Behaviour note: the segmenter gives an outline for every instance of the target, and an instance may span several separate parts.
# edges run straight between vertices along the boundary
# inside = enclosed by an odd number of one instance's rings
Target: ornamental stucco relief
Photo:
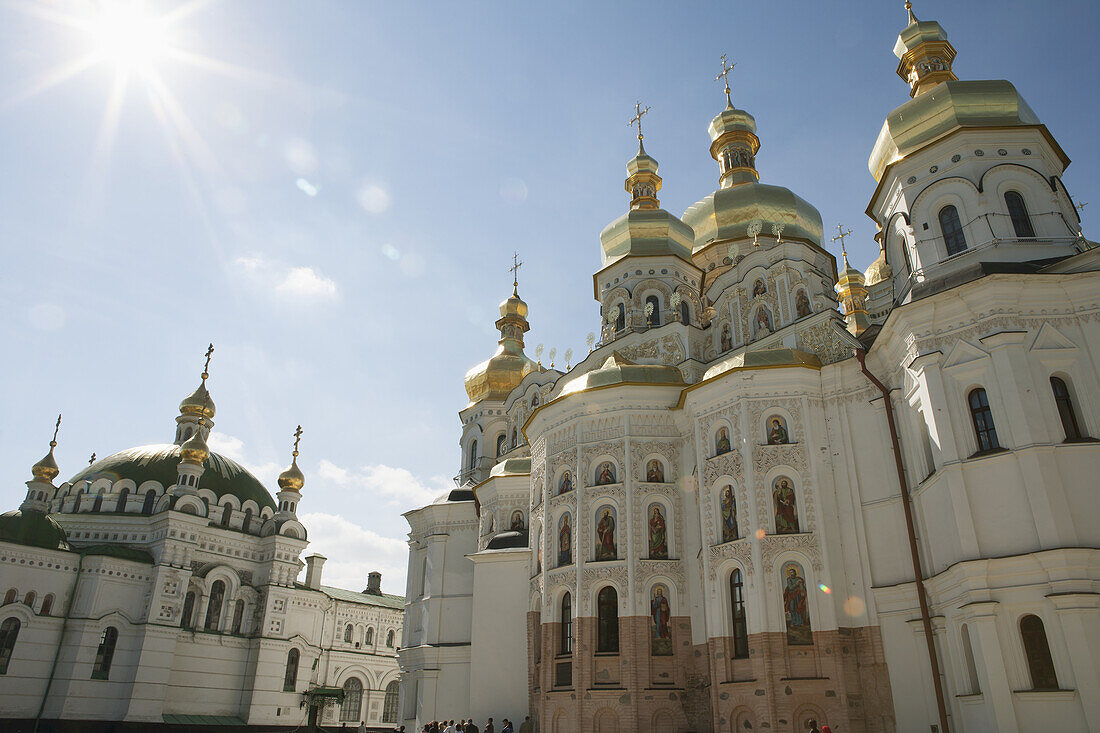
[[[819,572],[823,569],[822,556],[817,537],[809,533],[787,535],[769,534],[761,542],[761,553],[763,569],[766,573],[772,574],[776,557],[785,552],[790,551],[799,552],[810,559],[814,570]]]
[[[673,482],[677,480],[677,470],[680,452],[677,444],[668,442],[648,441],[644,442],[632,442],[631,447],[632,460],[631,472],[635,482],[645,481],[645,461],[648,456],[656,454],[665,458],[666,481]]]

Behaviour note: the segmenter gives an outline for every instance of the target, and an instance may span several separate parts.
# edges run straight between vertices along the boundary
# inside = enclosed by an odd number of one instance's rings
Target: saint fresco
[[[563,494],[573,489],[573,483],[571,473],[570,471],[566,470],[562,475],[559,485],[559,494]]]
[[[807,588],[802,569],[796,562],[789,562],[784,564],[782,571],[784,581],[783,590],[784,613],[787,631],[787,639],[788,645],[813,645],[813,640],[808,607]]]
[[[649,530],[649,559],[668,559],[667,529],[663,506],[654,502],[649,509],[649,520],[648,524]]]
[[[773,487],[773,494],[775,505],[776,534],[788,534],[800,532],[797,511],[795,493],[789,479],[785,477],[780,477],[775,480]]]
[[[729,542],[738,539],[738,532],[735,500],[732,487],[728,486],[723,489],[721,497],[721,510],[722,542]]]
[[[728,452],[731,450],[731,446],[728,429],[725,427],[721,427],[718,431],[715,438],[716,450],[716,454],[723,454]]]
[[[796,295],[796,313],[798,317],[804,317],[811,314],[811,308],[809,300],[805,290],[799,289]]]
[[[558,563],[559,566],[567,565],[572,563],[572,531],[570,514],[566,513],[562,517],[559,523],[559,540]]]
[[[656,584],[653,589],[651,599],[651,614],[654,624],[652,628],[652,640],[651,649],[652,656],[669,656],[673,655],[670,624],[671,613],[668,598],[667,588],[661,584]]]
[[[773,330],[771,317],[766,307],[761,306],[756,312],[755,323],[755,330],[757,335],[764,333],[769,333]]]
[[[611,462],[606,461],[599,465],[596,478],[596,485],[604,485],[616,483],[615,468]]]
[[[728,323],[723,326],[720,339],[721,345],[721,351],[724,352],[731,350],[733,347],[731,334],[729,325]]]
[[[522,511],[517,510],[512,513],[510,524],[510,530],[515,531],[520,531],[524,529],[524,519]]]
[[[757,279],[754,283],[752,293],[752,297],[755,298],[764,295],[767,291],[767,287],[762,279]]]
[[[647,482],[662,483],[665,481],[664,475],[663,464],[657,459],[652,459],[648,462],[647,467],[646,477]]]
[[[596,561],[612,560],[617,559],[617,548],[615,535],[616,523],[614,507],[604,506],[599,509],[597,514],[599,518],[596,527],[597,541],[595,555]]]
[[[789,438],[785,423],[782,417],[777,416],[773,416],[768,419],[768,444],[774,445],[781,444],[788,444]]]

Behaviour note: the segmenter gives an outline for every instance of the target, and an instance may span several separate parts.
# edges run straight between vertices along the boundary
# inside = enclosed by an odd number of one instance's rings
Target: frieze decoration
[[[581,485],[587,485],[594,481],[594,467],[592,463],[593,459],[602,455],[610,455],[617,463],[617,471],[624,471],[624,449],[622,443],[618,441],[613,442],[605,441],[583,446],[580,470],[582,475],[576,482]]]
[[[583,489],[585,505],[587,506],[604,497],[618,500],[620,509],[625,498],[625,491],[622,483],[614,484],[595,486],[588,486]]]
[[[549,439],[545,439],[541,437],[535,443],[541,443],[545,441],[548,445],[546,450],[551,456],[576,444],[576,433],[572,426],[561,430],[551,435]]]
[[[637,587],[642,588],[649,584],[650,579],[656,576],[661,576],[669,578],[675,583],[680,598],[684,600],[685,586],[685,578],[681,560],[661,560],[639,559],[636,564],[635,576]]]
[[[629,592],[627,568],[617,560],[615,565],[603,564],[593,567],[591,563],[585,565],[582,575],[582,595],[585,611],[591,611],[590,589],[593,585],[604,580],[610,580],[618,584],[623,594],[628,596]]]
[[[640,482],[635,485],[634,496],[653,496],[660,495],[672,500],[674,502],[678,502],[680,497],[679,489],[677,483],[656,483]]]
[[[571,510],[575,508],[576,498],[578,491],[575,489],[565,493],[552,496],[549,501],[548,516],[555,516],[561,507],[565,506]]]
[[[775,534],[769,534],[761,542],[761,551],[763,570],[767,573],[773,573],[775,558],[786,551],[795,551],[801,553],[810,559],[813,569],[819,573],[823,568],[822,556],[817,538],[813,533],[803,532],[805,533],[783,535]]]
[[[730,542],[711,546],[708,552],[708,560],[711,596],[714,596],[717,586],[717,567],[726,560],[734,560],[740,562],[750,576],[755,574],[755,567],[752,561],[752,553],[751,542],[746,538]]]
[[[604,419],[591,421],[584,425],[582,429],[582,442],[586,443],[590,443],[598,441],[606,441],[621,438],[625,435],[625,431],[621,418],[614,419]]]
[[[574,585],[576,569],[575,564],[568,565],[556,568],[545,573],[546,586],[550,588],[563,585],[568,586]]]
[[[832,320],[826,320],[798,332],[797,337],[798,349],[817,355],[823,364],[831,364],[852,358],[852,345],[845,342],[839,334],[835,333],[830,324]]]
[[[536,507],[542,506],[545,490],[544,469],[541,464],[532,469],[530,481],[531,503]]]
[[[575,475],[577,468],[577,450],[575,446],[566,450],[561,451],[552,455],[549,462],[549,469],[551,481],[555,480],[560,469],[564,467],[570,469]],[[553,486],[551,490],[556,491],[557,487]]]
[[[679,437],[679,432],[674,422],[662,416],[638,416],[631,419],[630,431],[633,436],[644,437],[660,437],[675,438]]]
[[[707,459],[704,466],[704,485],[712,490],[718,478],[725,475],[731,476],[735,481],[740,482],[743,477],[743,461],[740,451],[735,450]]]
[[[670,334],[658,339],[653,339],[630,345],[619,351],[625,358],[634,361],[641,359],[653,359],[667,365],[677,365],[685,359],[683,343],[678,335]]]
[[[643,481],[644,477],[646,457],[653,454],[658,454],[666,459],[666,469],[668,473],[665,477],[668,482],[675,482],[678,477],[677,471],[680,453],[678,445],[668,442],[646,441],[648,442],[634,442],[630,445],[633,460],[632,473],[634,480],[638,482]]]

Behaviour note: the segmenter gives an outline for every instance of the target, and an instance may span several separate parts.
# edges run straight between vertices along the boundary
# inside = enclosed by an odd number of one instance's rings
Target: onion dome
[[[206,381],[209,377],[208,368],[214,348],[211,343],[206,353],[206,360],[201,377],[201,384],[181,402],[179,408],[181,415],[192,415],[206,418],[211,421],[215,415],[215,406],[206,387]]]
[[[280,474],[277,480],[281,490],[286,491],[293,491],[299,493],[304,485],[304,476],[296,464],[296,459],[299,454],[298,447],[302,430],[299,424],[295,433],[295,440],[294,449],[292,452],[292,462],[290,466]]]
[[[958,81],[951,67],[957,52],[947,39],[947,34],[937,21],[919,21],[914,14],[910,2],[906,2],[905,6],[908,13],[909,24],[901,32],[895,44],[894,53],[899,59],[897,74],[911,86],[911,96],[915,97],[944,81]]]
[[[0,515],[0,542],[5,542],[53,550],[69,550],[66,533],[58,522],[43,512],[15,510]]]
[[[530,327],[526,319],[529,307],[518,295],[518,282],[514,282],[513,294],[499,305],[500,317],[495,324],[501,335],[496,353],[490,359],[474,367],[466,373],[464,384],[471,404],[487,399],[502,400],[530,373],[539,369],[538,365],[523,353],[523,335]]]
[[[54,457],[54,450],[57,445],[57,435],[61,421],[61,415],[59,414],[55,427],[54,435],[49,444],[50,448],[47,454],[32,466],[32,476],[35,481],[50,483],[59,473],[59,468]]]
[[[682,386],[686,384],[679,369],[672,366],[657,364],[639,364],[628,359],[615,350],[607,359],[601,367],[581,375],[567,383],[560,392],[561,396],[622,384],[665,386]]]
[[[843,257],[844,267],[840,274],[836,286],[842,310],[850,332],[857,336],[868,328],[870,324],[865,306],[867,293],[863,273],[849,264],[846,251],[843,251]]]
[[[880,249],[880,253],[864,273],[864,284],[869,287],[892,277],[892,267],[887,263],[884,249]]]
[[[210,454],[210,450],[203,437],[203,430],[199,429],[180,446],[180,450],[181,462],[202,466]],[[200,418],[200,428],[204,426],[204,418]]]

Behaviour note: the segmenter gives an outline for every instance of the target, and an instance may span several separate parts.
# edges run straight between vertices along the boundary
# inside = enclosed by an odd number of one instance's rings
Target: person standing
[[[513,725],[509,719],[504,719],[502,728],[501,733],[514,733]]]
[[[532,722],[530,716],[526,716],[524,721],[525,722],[521,723],[519,733],[534,733],[534,727]]]
[[[466,725],[464,733],[479,733],[478,726],[474,723],[472,719]]]
[[[484,729],[484,733],[495,733],[495,728],[493,724],[493,718],[489,717],[486,724]]]

